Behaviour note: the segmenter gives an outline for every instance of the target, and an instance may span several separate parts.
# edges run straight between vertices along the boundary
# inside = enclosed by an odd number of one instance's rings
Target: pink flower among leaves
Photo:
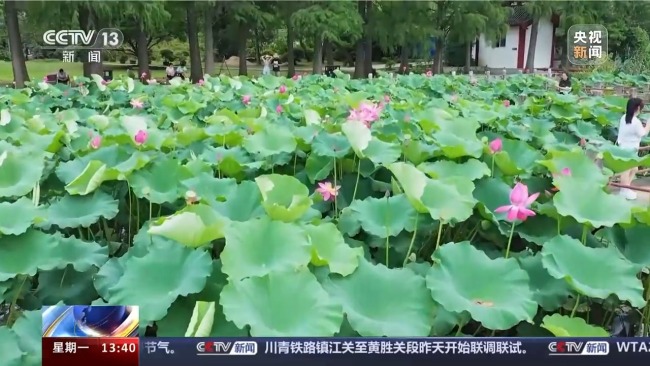
[[[147,73],[146,72],[142,72],[140,77],[141,79],[145,79],[147,77]]]
[[[134,108],[139,109],[143,108],[144,104],[143,102],[138,99],[132,99],[130,102],[131,106]]]
[[[283,107],[280,105],[279,104],[276,108],[276,112],[279,114],[281,114],[283,111]]]
[[[512,222],[516,220],[525,221],[529,217],[535,216],[535,212],[528,208],[538,197],[540,193],[535,193],[529,196],[528,193],[528,187],[521,183],[517,183],[510,193],[510,205],[506,205],[496,208],[495,213],[503,213],[507,212],[507,220]]]
[[[505,107],[509,107],[510,106],[510,102],[509,100],[505,100],[504,99],[503,104]]]
[[[497,138],[495,139],[489,143],[489,148],[492,154],[494,154],[501,151],[503,147],[502,140],[499,138]]]
[[[338,186],[333,186],[331,182],[322,182],[318,183],[319,187],[315,190],[322,196],[324,201],[330,201],[335,199],[339,192],[338,192],[341,187],[342,186],[336,185]]]
[[[96,149],[97,149],[100,147],[102,139],[101,140],[101,136],[97,135],[98,136],[95,136],[91,139],[90,144],[91,148]]]
[[[560,176],[571,176],[572,174],[571,169],[566,167],[560,171],[560,174],[552,174],[552,175],[554,178]],[[556,192],[560,190],[558,189],[560,188],[555,187],[551,188],[552,193],[553,192]]]
[[[205,82],[203,79],[200,79],[198,82],[198,84],[199,86],[203,86]]]
[[[426,71],[425,75],[428,77],[430,77],[434,74],[431,73],[433,72],[429,70],[430,71]]]
[[[143,130],[139,130],[136,134],[134,138],[135,142],[139,145],[141,145],[146,142],[147,138],[148,138],[148,134],[147,132]]]
[[[300,80],[302,76],[298,74],[294,74],[292,77],[292,80],[296,81]]]
[[[383,107],[381,104],[375,104],[364,102],[362,102],[358,107],[350,111],[350,116],[349,114],[348,120],[352,120],[362,122],[368,127],[380,117]]]
[[[248,105],[251,101],[251,96],[249,95],[246,95],[242,96],[242,103],[246,105]]]
[[[278,90],[279,92],[279,93],[283,94],[286,93],[287,89],[285,85],[281,85]]]
[[[384,102],[386,103],[390,103],[391,99],[389,95],[384,95]]]

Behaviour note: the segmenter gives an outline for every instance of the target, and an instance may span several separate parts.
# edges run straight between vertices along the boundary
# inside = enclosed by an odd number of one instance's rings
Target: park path
[[[647,207],[650,206],[650,192],[638,191],[634,191],[637,195],[637,199],[633,201],[636,204]],[[650,190],[650,177],[639,177],[632,182],[632,186],[648,189]],[[618,193],[619,188],[615,187],[610,187],[612,193]]]

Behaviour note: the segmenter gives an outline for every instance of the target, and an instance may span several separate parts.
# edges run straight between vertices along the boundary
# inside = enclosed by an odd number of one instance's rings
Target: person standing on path
[[[276,53],[274,53],[272,60],[271,58],[272,68],[273,72],[275,76],[279,76],[278,75],[280,71],[280,58],[278,54]]]
[[[270,75],[271,73],[271,68],[270,66],[272,61],[272,57],[269,55],[265,55],[261,57],[261,61],[263,62],[263,67],[262,74],[265,75]]]
[[[172,63],[170,62],[166,68],[166,73],[168,81],[171,81],[176,75],[176,70]]]
[[[616,143],[622,148],[637,153],[640,147],[641,141],[643,137],[647,136],[650,131],[650,123],[644,123],[637,117],[640,113],[644,106],[643,100],[637,98],[630,98],[627,103],[625,115],[621,117],[619,124],[618,137]],[[638,170],[636,167],[620,173],[620,183],[626,186],[630,186]],[[635,192],[628,188],[621,188],[618,194],[629,200],[634,200],[638,197]]]

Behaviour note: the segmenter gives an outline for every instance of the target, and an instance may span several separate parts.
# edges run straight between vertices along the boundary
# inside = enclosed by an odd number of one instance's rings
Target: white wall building
[[[488,40],[482,33],[478,38],[473,50],[475,60],[478,60],[477,66],[482,67],[494,68],[521,69],[525,68],[529,45],[532,19],[523,6],[515,6],[508,22],[510,26],[505,37],[499,40]],[[540,20],[538,35],[536,46],[534,66],[535,69],[546,69],[550,67],[557,67],[557,57],[555,49],[555,34],[559,21],[559,17],[556,15]]]

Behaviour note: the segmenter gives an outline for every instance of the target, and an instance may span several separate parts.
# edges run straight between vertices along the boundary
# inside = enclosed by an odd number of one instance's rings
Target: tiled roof
[[[508,20],[508,24],[511,25],[516,25],[527,22],[532,20],[532,17],[530,15],[523,6],[514,6],[516,7],[512,7],[512,13],[510,16]]]

